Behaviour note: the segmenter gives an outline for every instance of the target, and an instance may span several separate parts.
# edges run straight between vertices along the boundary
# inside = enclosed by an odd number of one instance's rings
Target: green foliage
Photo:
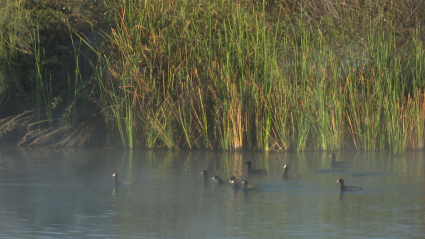
[[[8,1],[9,12],[15,12],[5,21],[0,21],[0,67],[30,66],[28,73],[48,86],[35,98],[44,99],[46,116],[51,122],[60,115],[71,123],[69,128],[80,130],[79,123],[87,114],[79,109],[91,101],[99,108],[107,135],[118,135],[124,147],[198,148],[230,150],[252,149],[267,150],[334,150],[348,148],[363,150],[390,149],[395,153],[424,148],[424,124],[425,120],[423,27],[420,23],[425,20],[425,5],[413,0],[391,1],[317,1],[313,0],[287,1],[132,0],[124,1],[92,1],[35,0],[26,2]],[[0,77],[1,85],[22,85],[21,81],[6,84],[4,72]],[[101,38],[103,44],[93,43],[95,38]],[[35,57],[26,57],[35,53]]]
[[[409,112],[413,107],[406,107],[406,98],[397,91],[405,91],[411,82],[402,80],[402,76],[418,71],[423,61],[415,66],[405,60],[405,52],[413,52],[413,48],[404,45],[404,51],[396,50],[401,38],[399,20],[394,16],[395,8],[386,2],[381,6],[369,5],[367,9],[357,5],[355,11],[343,5],[334,4],[332,10],[320,7],[332,2],[312,5],[307,1],[292,10],[282,2],[277,2],[273,10],[265,6],[241,4],[237,2],[183,1],[128,1],[109,5],[111,10],[116,9],[116,23],[111,32],[106,34],[108,40],[99,54],[105,56],[104,63],[109,66],[103,78],[109,81],[103,92],[108,95],[108,85],[132,85],[124,89],[114,86],[114,94],[120,102],[125,102],[125,91],[132,95],[132,113],[138,115],[132,123],[134,128],[141,125],[148,137],[140,138],[134,135],[142,145],[175,147],[155,135],[166,135],[164,125],[174,125],[174,132],[167,136],[169,142],[175,142],[181,146],[207,148],[215,147],[227,150],[249,148],[281,150],[285,149],[306,150],[310,149],[333,150],[346,146],[361,149],[391,148],[395,153],[403,152],[414,144],[408,142],[411,132],[407,129],[417,124]],[[166,123],[150,112],[174,112]],[[418,128],[415,141],[423,138],[423,128]],[[420,33],[419,25],[412,23],[418,28],[408,31]],[[423,119],[415,109],[416,120]],[[376,32],[384,34],[377,37]]]
[[[88,60],[79,61],[81,57],[78,53],[85,54],[84,49],[73,44],[69,34],[68,27],[75,27],[84,32],[89,27],[87,21],[97,23],[101,28],[104,15],[96,13],[106,10],[102,7],[94,8],[94,6],[102,5],[104,1],[32,1],[6,0],[0,2],[0,115],[4,117],[20,113],[29,109],[37,108],[37,112],[31,120],[26,121],[29,125],[25,127],[30,137],[24,137],[21,142],[38,142],[35,144],[49,144],[53,142],[59,145],[74,145],[78,142],[85,142],[89,134],[85,123],[92,119],[93,113],[84,111],[80,109],[93,107],[93,100],[86,88],[90,81],[90,73],[84,65]],[[77,101],[86,101],[83,107],[78,110],[78,118],[76,112]],[[74,76],[80,80],[67,85],[68,79]],[[73,94],[68,94],[68,88],[75,89]],[[87,60],[93,54],[83,55]],[[22,124],[14,124],[18,129]],[[76,54],[72,54],[74,48],[76,48]],[[87,71],[81,73],[80,68]],[[69,136],[75,134],[75,139]],[[62,139],[68,141],[63,144]],[[81,81],[83,77],[85,81]]]

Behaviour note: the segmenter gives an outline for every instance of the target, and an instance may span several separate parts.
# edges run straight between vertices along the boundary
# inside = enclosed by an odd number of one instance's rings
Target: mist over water
[[[235,238],[372,238],[408,238],[425,236],[425,168],[423,152],[410,152],[403,155],[393,155],[388,152],[336,152],[337,161],[351,161],[351,168],[331,169],[330,152],[286,153],[230,153],[203,151],[128,151],[106,148],[42,150],[31,149],[1,148],[0,153],[0,238]],[[250,182],[257,183],[261,191],[245,193],[241,190],[234,190],[232,185],[204,184],[203,177],[200,173],[205,168],[211,178],[215,173],[224,179],[235,176],[240,180],[246,179]],[[254,167],[268,169],[267,176],[248,177],[246,163],[249,159]],[[344,177],[345,184],[363,187],[361,191],[340,193],[340,185],[335,181]],[[303,177],[284,181],[282,176],[285,164],[289,164],[289,171],[299,173]],[[134,184],[116,186],[112,175],[116,171],[120,180],[133,180]]]

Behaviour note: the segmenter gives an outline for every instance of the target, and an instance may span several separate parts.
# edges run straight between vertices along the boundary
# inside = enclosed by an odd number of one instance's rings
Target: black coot
[[[361,190],[361,187],[355,186],[346,186],[344,185],[344,181],[341,177],[337,182],[339,182],[341,185],[341,192],[345,192],[349,191],[354,192],[352,191],[357,191]]]
[[[209,179],[208,176],[207,170],[204,170],[200,173],[204,175],[204,183],[210,183],[211,179],[210,181],[210,177]]]
[[[302,176],[296,173],[292,173],[288,172],[288,168],[289,168],[287,164],[285,164],[284,167],[285,170],[283,174],[283,179],[286,180],[292,178],[299,178]]]
[[[234,188],[236,189],[240,189],[241,188],[239,184],[234,176],[232,176],[229,181],[229,183],[234,184]]]
[[[224,185],[229,183],[229,181],[221,179],[218,175],[214,175],[212,178],[212,180],[217,180],[219,183],[219,185]]]
[[[244,180],[243,185],[244,183],[243,189],[245,192],[252,191],[261,191],[261,189],[259,188],[254,187],[250,187],[251,183],[250,185],[247,180]]]
[[[235,185],[235,189],[242,189],[244,187],[250,188],[254,188],[258,185],[254,183],[252,183],[245,185],[242,187],[241,186],[237,180],[233,175],[228,182]]]
[[[342,161],[338,162],[336,161],[336,157],[334,153],[332,153],[329,157],[333,158],[332,159],[331,164],[331,168],[344,168],[349,167],[351,163],[349,162]]]
[[[251,166],[251,162],[249,161],[248,160],[246,164],[248,165],[248,174],[250,175],[254,175],[267,174],[267,170],[263,169],[252,169]]]
[[[115,184],[118,185],[129,185],[134,183],[133,181],[127,180],[122,180],[122,181],[118,179],[118,175],[115,171],[112,176],[113,177],[115,177]]]

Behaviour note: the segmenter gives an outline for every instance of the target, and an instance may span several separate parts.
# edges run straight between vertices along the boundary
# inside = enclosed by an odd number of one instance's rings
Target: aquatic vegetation
[[[165,147],[170,149],[193,148],[232,150],[250,149],[269,150],[336,150],[346,148],[362,150],[390,149],[395,153],[402,153],[409,149],[420,149],[424,147],[424,65],[423,28],[420,23],[425,19],[425,6],[412,0],[398,2],[384,1],[371,3],[303,0],[295,4],[288,4],[284,1],[264,1],[254,4],[244,1],[147,0],[130,2],[104,1],[104,7],[109,15],[107,27],[95,31],[102,40],[93,45],[75,28],[70,27],[71,35],[79,37],[80,44],[73,44],[76,62],[83,54],[93,69],[89,82],[94,88],[85,99],[96,101],[108,143],[116,134],[124,147]],[[78,64],[74,87],[85,82]],[[81,49],[81,43],[86,43],[96,57],[92,57]],[[57,93],[53,88],[46,102],[51,105]],[[71,120],[75,122],[78,108],[71,108]],[[68,97],[78,100],[78,92]]]

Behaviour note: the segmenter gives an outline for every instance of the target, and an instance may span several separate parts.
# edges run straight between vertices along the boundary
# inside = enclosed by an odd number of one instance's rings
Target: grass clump
[[[334,150],[348,148],[363,150],[390,149],[395,153],[401,153],[409,149],[422,149],[424,145],[424,70],[423,25],[425,18],[425,5],[420,1],[411,0],[395,1],[343,1],[327,0],[277,1],[132,0],[128,1],[104,1],[102,7],[106,24],[93,23],[93,33],[103,40],[101,44],[91,44],[77,25],[68,25],[79,43],[74,44],[74,59],[77,63],[82,55],[90,67],[82,69],[80,63],[76,64],[75,82],[67,84],[78,91],[79,85],[87,84],[94,87],[85,99],[93,101],[101,114],[105,133],[111,143],[116,135],[125,147],[166,147],[171,149],[190,148],[233,150],[249,149],[268,150]],[[75,107],[79,94],[70,94],[68,108]],[[56,88],[53,80],[49,101],[53,103]],[[68,113],[75,123],[78,114],[75,108]],[[91,55],[81,47],[83,42],[93,50]]]
[[[104,21],[103,15],[94,14],[102,11],[102,7],[96,8],[92,6],[101,6],[98,1],[69,1],[57,0],[53,1],[41,0],[22,1],[18,0],[6,0],[0,2],[0,102],[1,134],[8,132],[13,137],[22,137],[20,143],[44,146],[53,144],[66,146],[83,145],[88,142],[92,142],[95,134],[89,129],[100,129],[95,125],[87,128],[87,124],[95,118],[93,112],[87,112],[88,108],[101,110],[92,102],[96,102],[86,87],[91,84],[88,79],[92,73],[90,69],[78,60],[73,53],[74,49],[68,27],[76,28],[80,32],[87,32],[87,20],[102,26]],[[68,84],[69,79],[76,76],[81,75],[86,80]],[[69,91],[79,92],[74,97],[69,97]],[[80,45],[80,53],[88,53],[86,49]],[[86,70],[82,74],[78,73],[81,69]],[[78,116],[74,117],[75,112],[77,108]]]
[[[106,78],[109,87],[103,88],[103,94],[109,95],[115,89],[112,94],[121,100],[105,104],[122,109],[118,115],[114,114],[117,124],[132,124],[130,130],[125,131],[127,136],[136,137],[137,146],[153,147],[162,145],[172,148],[182,147],[215,148],[230,150],[246,148],[266,150],[333,150],[348,147],[369,150],[389,148],[396,153],[403,152],[408,148],[423,148],[423,136],[421,108],[423,83],[423,50],[420,36],[423,4],[413,1],[404,1],[405,6],[415,6],[415,10],[389,1],[361,3],[353,0],[342,3],[335,1],[303,1],[295,6],[278,0],[272,9],[266,3],[253,5],[246,2],[210,1],[163,1],[129,1],[111,4],[110,9],[116,9],[116,20],[99,55],[108,56],[101,59],[108,68],[98,80],[104,84]],[[412,51],[419,54],[416,60],[408,57]],[[129,116],[133,120],[125,121]]]

